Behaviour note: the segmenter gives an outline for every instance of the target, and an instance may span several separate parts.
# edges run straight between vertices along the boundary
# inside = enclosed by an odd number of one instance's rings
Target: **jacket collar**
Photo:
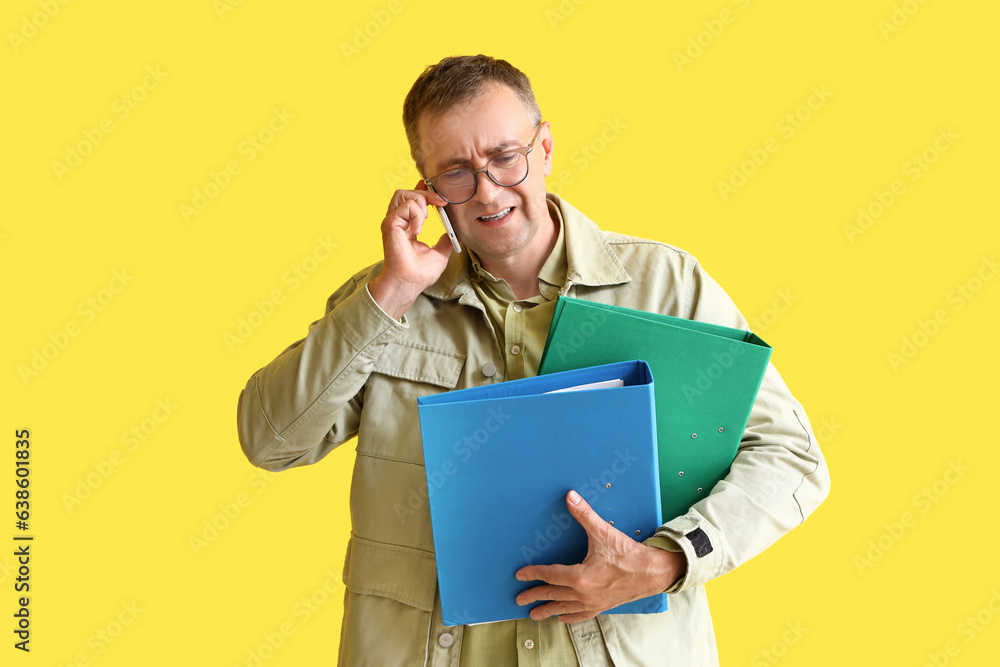
[[[631,278],[609,244],[600,228],[582,213],[556,195],[550,193],[545,196],[562,217],[566,248],[567,268],[567,284],[594,286],[614,285],[630,282]],[[470,277],[470,259],[467,248],[460,254],[453,253],[445,270],[436,282],[424,290],[425,295],[441,300],[468,299],[474,295]]]

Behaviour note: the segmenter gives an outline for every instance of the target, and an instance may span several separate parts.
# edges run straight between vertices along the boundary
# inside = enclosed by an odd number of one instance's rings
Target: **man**
[[[703,584],[751,558],[803,520],[827,496],[828,473],[804,413],[772,366],[768,368],[731,473],[684,516],[674,517],[641,544],[604,522],[573,490],[566,497],[568,510],[588,531],[589,553],[577,566],[529,566],[517,571],[518,579],[540,583],[517,597],[520,604],[548,601],[532,610],[531,619],[478,626],[442,626],[416,402],[420,395],[535,375],[557,295],[561,294],[746,329],[746,322],[728,297],[688,253],[664,244],[605,232],[566,202],[545,192],[545,177],[551,173],[554,143],[548,122],[543,122],[527,77],[504,61],[478,56],[446,58],[420,75],[404,103],[404,122],[414,159],[424,179],[414,189],[394,192],[381,227],[385,260],[359,272],[329,298],[326,315],[310,327],[309,334],[251,377],[239,400],[240,443],[251,462],[272,471],[315,462],[357,433],[358,441],[351,499],[353,529],[345,566],[346,595],[339,661],[349,665],[717,665],[718,657]],[[416,240],[431,205],[445,206],[464,251],[454,254],[446,234],[432,248]],[[597,615],[603,610],[662,591],[671,593],[668,612],[647,615]],[[469,539],[490,540],[489,526]]]

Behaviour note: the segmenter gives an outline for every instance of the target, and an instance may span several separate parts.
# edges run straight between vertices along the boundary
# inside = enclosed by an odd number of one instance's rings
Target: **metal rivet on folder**
[[[703,488],[698,486],[697,493],[701,493],[703,492]]]
[[[605,488],[610,488],[612,487],[611,483],[606,483],[605,486]]]
[[[679,471],[678,476],[682,477],[684,476],[684,472],[683,471]]]
[[[721,433],[724,432],[724,427],[719,427],[717,431]]]
[[[608,523],[613,526],[615,522],[613,521],[615,520],[609,520]]]
[[[635,529],[635,535],[637,535],[637,536],[641,534],[641,530],[637,529],[636,531]]]
[[[497,371],[497,367],[493,363],[489,362],[482,366],[482,372],[485,377],[493,377]]]
[[[690,436],[693,438],[698,438],[697,433],[694,433]]]

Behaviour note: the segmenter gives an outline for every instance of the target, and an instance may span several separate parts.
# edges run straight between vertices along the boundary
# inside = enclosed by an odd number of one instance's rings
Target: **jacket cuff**
[[[685,554],[687,561],[687,571],[666,593],[675,593],[702,585],[720,575],[723,563],[723,537],[714,526],[694,511],[670,521],[659,528],[655,534],[645,542],[651,546],[671,543],[674,548],[663,546],[669,550],[679,550]]]
[[[364,289],[358,289],[341,301],[321,319],[311,324],[306,342],[317,344],[321,355],[328,355],[331,348],[336,349],[340,345],[340,353],[354,358],[354,362],[371,363],[379,356],[387,345],[409,327],[408,322],[394,319],[383,311],[371,296],[365,283]],[[319,361],[318,365],[325,368],[329,366],[329,360],[324,356]],[[346,379],[346,374],[342,374],[341,380]]]
[[[401,325],[405,328],[409,328],[404,314],[397,320],[388,315],[374,299],[371,294],[367,282],[365,285],[365,291],[368,296],[368,300],[387,318],[393,322]]]
[[[673,539],[664,534],[660,533],[652,536],[642,542],[644,545],[662,549],[673,552],[684,552],[683,548]],[[678,592],[682,589],[687,576],[686,570],[674,583],[663,592],[670,594]]]

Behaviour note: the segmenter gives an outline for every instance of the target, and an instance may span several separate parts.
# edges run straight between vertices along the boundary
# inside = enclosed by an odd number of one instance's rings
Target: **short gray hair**
[[[404,102],[403,121],[412,156],[422,174],[423,168],[417,129],[419,119],[425,111],[435,116],[480,95],[490,83],[497,83],[508,86],[518,97],[524,106],[525,115],[534,128],[541,122],[541,112],[535,98],[530,81],[526,75],[506,61],[480,54],[475,56],[460,56],[446,57],[435,65],[428,66],[413,84]]]

